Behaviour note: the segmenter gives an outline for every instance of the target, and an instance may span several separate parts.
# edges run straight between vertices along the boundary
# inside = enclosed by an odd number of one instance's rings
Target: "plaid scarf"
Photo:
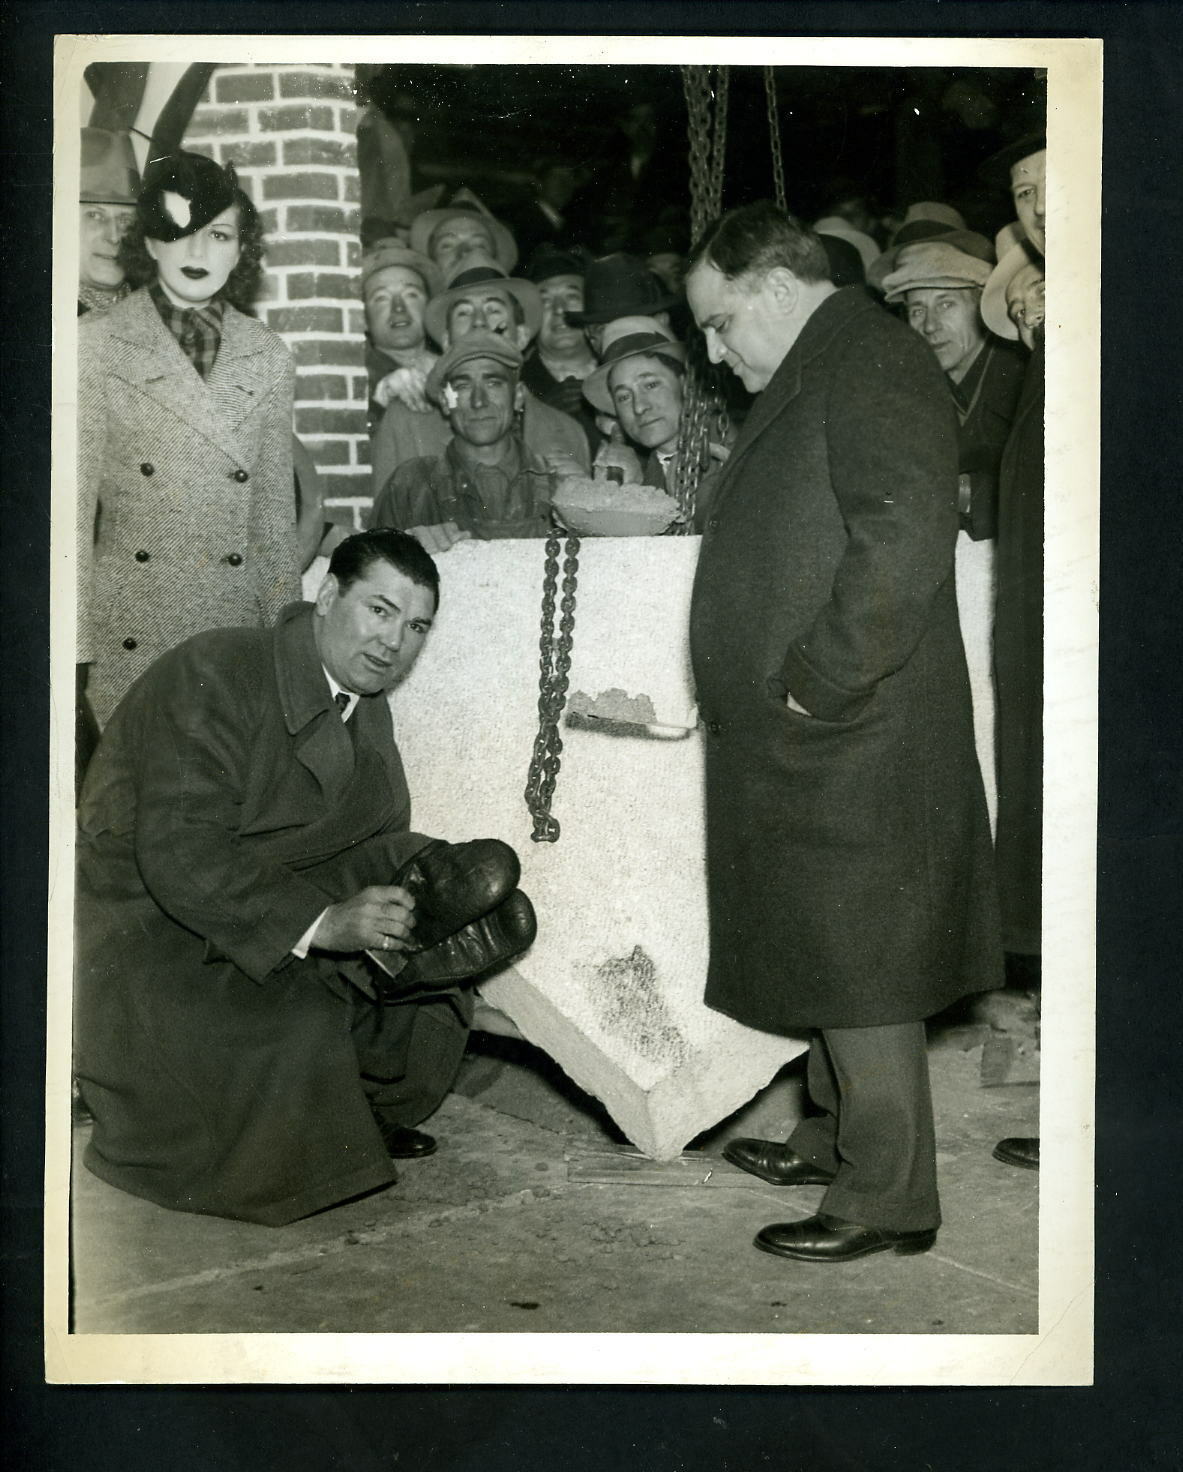
[[[162,320],[204,381],[214,365],[220,344],[225,303],[220,297],[214,299],[201,308],[181,309],[175,306],[164,293],[158,282],[154,282],[148,290]]]

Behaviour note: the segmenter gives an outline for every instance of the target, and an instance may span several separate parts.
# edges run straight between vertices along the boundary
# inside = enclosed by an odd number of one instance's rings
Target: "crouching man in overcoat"
[[[836,289],[819,239],[768,202],[724,215],[692,252],[686,293],[713,362],[725,362],[758,397],[718,481],[705,526],[691,608],[691,650],[706,738],[707,852],[711,949],[706,1002],[743,1023],[772,1032],[810,1032],[808,1087],[819,1112],[804,1119],[789,1141],[732,1140],[725,1152],[731,1161],[777,1185],[826,1184],[819,1214],[762,1230],[756,1246],[789,1257],[836,1262],[883,1250],[918,1253],[932,1246],[940,1220],[924,1019],[966,994],[1002,984],[990,827],[973,738],[971,700],[954,590],[958,476],[956,423],[941,369],[923,341],[854,288]]]
[[[535,922],[513,850],[495,839],[452,845],[410,831],[410,800],[385,695],[412,669],[439,606],[439,576],[430,555],[403,533],[380,529],[351,537],[337,547],[314,605],[291,604],[271,629],[222,629],[199,634],[158,659],[127,693],[107,727],[88,772],[79,813],[75,1032],[78,1085],[96,1121],[84,1162],[102,1180],[167,1207],[279,1225],[396,1180],[393,1159],[430,1154],[436,1142],[416,1128],[443,1100],[459,1067],[472,1015],[470,980],[502,965],[532,943]]]

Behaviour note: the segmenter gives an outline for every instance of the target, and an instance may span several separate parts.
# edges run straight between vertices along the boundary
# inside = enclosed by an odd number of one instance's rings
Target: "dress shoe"
[[[413,1159],[424,1158],[435,1153],[438,1147],[435,1138],[416,1129],[388,1122],[376,1116],[376,1120],[387,1154],[393,1159]]]
[[[443,988],[484,974],[507,963],[529,947],[536,935],[537,926],[532,904],[523,891],[515,890],[491,912],[463,927],[428,949],[411,955],[389,989],[394,994],[418,987]]]
[[[922,1254],[935,1244],[937,1233],[936,1228],[917,1231],[901,1231],[855,1224],[823,1213],[795,1222],[770,1225],[758,1232],[753,1244],[761,1250],[777,1255],[809,1261],[826,1262],[843,1262],[881,1251],[893,1251],[900,1255]]]
[[[1039,1170],[1040,1138],[1009,1137],[999,1142],[992,1153],[994,1158],[1004,1163],[1025,1169]]]
[[[496,908],[514,891],[520,877],[520,863],[512,847],[498,839],[482,839],[454,845],[438,839],[427,844],[399,869],[391,882],[407,890],[415,899],[414,930],[406,954],[425,951]]]
[[[834,1179],[834,1173],[802,1158],[787,1145],[754,1138],[736,1138],[727,1143],[722,1152],[724,1159],[744,1170],[774,1185],[785,1186],[828,1184]]]

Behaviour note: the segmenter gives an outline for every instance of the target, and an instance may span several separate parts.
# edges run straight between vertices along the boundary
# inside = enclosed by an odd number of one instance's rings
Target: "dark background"
[[[1039,1472],[1053,1468],[1174,1472],[1183,1461],[1179,1408],[1180,992],[1180,492],[1179,81],[1183,52],[1178,6],[1167,4],[981,4],[613,5],[385,5],[219,4],[28,5],[10,2],[2,13],[4,208],[0,255],[3,459],[0,463],[3,657],[0,798],[3,1006],[3,1374],[6,1455],[19,1468],[233,1472],[243,1469],[454,1472],[508,1472],[519,1467],[802,1472],[902,1468],[910,1472]],[[1106,39],[1103,296],[1101,813],[1099,855],[1097,1384],[1093,1389],[829,1390],[79,1388],[41,1386],[40,1238],[45,946],[49,418],[49,278],[52,31],[477,32],[775,34],[798,34],[1092,35]]]

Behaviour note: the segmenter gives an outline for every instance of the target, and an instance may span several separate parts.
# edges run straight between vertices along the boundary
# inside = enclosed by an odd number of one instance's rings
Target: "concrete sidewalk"
[[[1000,1136],[1038,1133],[1038,1090],[1033,1084],[985,1088],[979,1080],[989,1026],[971,1023],[934,1032],[930,1046],[944,1224],[933,1251],[910,1259],[882,1253],[840,1267],[793,1263],[758,1252],[749,1245],[759,1227],[815,1211],[823,1188],[777,1189],[735,1169],[718,1157],[726,1138],[751,1132],[782,1139],[800,1113],[801,1066],[795,1062],[743,1111],[697,1142],[690,1156],[663,1168],[633,1158],[602,1111],[532,1049],[500,1039],[476,1040],[454,1093],[430,1123],[441,1149],[427,1161],[401,1162],[396,1186],[279,1230],[170,1212],[107,1187],[77,1164],[88,1126],[76,1126],[73,1201],[75,1331],[80,1333],[395,1332],[419,1331],[909,1333],[1034,1333],[1037,1328],[1038,1175],[997,1164],[990,1153]]]

